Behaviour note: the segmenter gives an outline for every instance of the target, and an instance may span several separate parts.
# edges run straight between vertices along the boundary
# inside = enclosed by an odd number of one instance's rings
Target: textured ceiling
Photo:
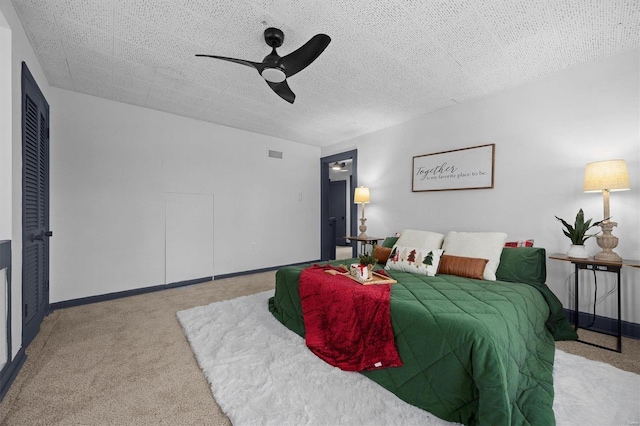
[[[403,122],[414,117],[524,83],[576,65],[599,59],[640,46],[640,8],[638,0],[356,0],[255,0],[12,0],[50,85],[79,92],[321,147]],[[284,30],[285,40],[278,53],[283,56],[295,50],[317,33],[327,33],[333,40],[321,56],[307,68],[287,80],[297,98],[293,106],[275,95],[256,71],[244,66],[208,58],[195,58],[196,53],[228,56],[259,62],[270,51],[263,39],[263,29],[272,26]]]

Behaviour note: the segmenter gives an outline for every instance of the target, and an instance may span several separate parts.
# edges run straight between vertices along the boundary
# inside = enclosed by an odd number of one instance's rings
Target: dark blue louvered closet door
[[[22,76],[23,108],[22,132],[23,142],[23,171],[22,175],[23,189],[23,258],[22,277],[23,299],[23,347],[26,348],[38,332],[41,323],[49,308],[48,288],[49,284],[49,238],[51,234],[49,227],[49,106],[27,67],[23,62]]]

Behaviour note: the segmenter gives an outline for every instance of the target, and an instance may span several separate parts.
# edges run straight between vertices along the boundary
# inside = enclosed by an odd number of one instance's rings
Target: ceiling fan
[[[266,56],[262,62],[254,62],[246,60],[212,55],[197,54],[196,56],[203,57],[208,57],[232,62],[251,67],[256,69],[275,93],[290,103],[294,103],[295,95],[291,90],[286,79],[296,74],[308,66],[323,52],[332,39],[328,35],[322,34],[318,34],[314,36],[306,43],[298,49],[291,53],[283,57],[277,55],[276,48],[281,46],[284,40],[284,35],[282,31],[276,28],[271,27],[264,30],[264,37],[265,41],[272,49],[271,53]]]
[[[345,172],[349,170],[346,167],[346,163],[344,162],[340,163],[336,161],[332,164],[331,168],[336,171]]]

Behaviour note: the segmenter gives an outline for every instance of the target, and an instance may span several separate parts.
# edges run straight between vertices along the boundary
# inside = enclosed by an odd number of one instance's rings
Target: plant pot
[[[566,255],[572,258],[577,258],[581,259],[590,257],[589,256],[588,251],[584,245],[571,245]]]

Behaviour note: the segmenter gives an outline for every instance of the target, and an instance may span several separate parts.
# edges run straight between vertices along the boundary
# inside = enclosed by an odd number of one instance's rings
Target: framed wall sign
[[[479,146],[423,155],[413,157],[412,192],[493,188],[494,182],[494,165],[495,143]]]

